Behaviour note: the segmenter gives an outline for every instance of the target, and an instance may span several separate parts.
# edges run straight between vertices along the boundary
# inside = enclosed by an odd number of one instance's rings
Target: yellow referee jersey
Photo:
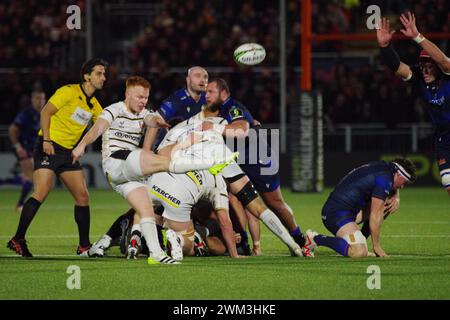
[[[94,96],[90,100],[92,107],[91,109],[86,101],[87,97],[81,88],[81,84],[70,84],[61,87],[50,97],[49,102],[53,104],[58,110],[50,119],[50,127],[49,131],[51,140],[60,145],[68,149],[73,149],[80,138],[83,132],[91,120],[95,122],[102,111],[102,107]],[[42,128],[38,134],[42,137]]]

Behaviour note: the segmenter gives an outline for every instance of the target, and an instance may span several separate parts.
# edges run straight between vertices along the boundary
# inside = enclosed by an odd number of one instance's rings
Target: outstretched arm
[[[425,50],[429,53],[430,56],[436,63],[445,74],[450,74],[450,59],[432,42],[424,37],[418,30],[416,24],[415,16],[410,12],[405,13],[400,16],[400,20],[403,25],[405,29],[400,30],[405,36],[413,40],[421,46]]]
[[[382,57],[385,64],[398,76],[405,80],[409,80],[412,76],[412,71],[409,66],[402,62],[401,62],[399,57],[391,45],[392,36],[396,30],[390,31],[390,21],[386,18],[381,18],[381,25],[379,25],[376,32],[377,34],[377,40],[380,47]]]
[[[86,134],[81,141],[77,146],[77,147],[72,150],[73,164],[77,161],[84,155],[86,146],[92,143],[109,128],[110,124],[108,121],[101,118],[98,118],[96,122]]]

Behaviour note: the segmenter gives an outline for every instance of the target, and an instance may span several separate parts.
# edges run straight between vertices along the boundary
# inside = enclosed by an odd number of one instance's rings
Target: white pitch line
[[[429,224],[443,225],[450,224],[450,221],[390,221],[389,224],[418,224],[431,225]]]
[[[449,238],[450,236],[449,234],[441,235],[419,235],[413,234],[411,235],[382,235],[382,237],[399,238]],[[270,234],[263,234],[262,233],[261,238],[275,238],[275,236]],[[329,235],[327,234],[326,234],[324,235]]]
[[[68,234],[70,235],[34,235],[26,236],[26,239],[58,239],[69,238],[67,239],[77,238],[80,236],[78,235],[72,235]],[[0,236],[0,239],[9,239],[12,237],[10,236]],[[90,235],[90,237],[96,238],[100,237],[100,235]]]
[[[383,237],[394,238],[450,238],[450,235],[383,235]]]
[[[103,258],[93,258],[89,259],[88,257],[81,257],[75,254],[33,254],[33,257],[68,257],[72,258],[76,257],[82,260],[86,259],[87,260],[91,260],[96,259],[100,260]],[[16,254],[6,254],[4,255],[0,255],[0,257],[20,257]],[[107,257],[125,257],[122,255],[107,255]]]
[[[413,234],[409,235],[383,235],[383,237],[394,238],[450,238],[450,234],[438,235],[422,235]],[[27,236],[27,239],[67,239],[78,238],[79,236],[75,234],[71,234],[67,235],[33,235]],[[262,233],[261,238],[277,238],[273,235],[269,234],[263,234]],[[12,237],[10,236],[0,236],[0,239],[9,239]],[[90,237],[94,238],[98,238],[102,235],[90,235]]]

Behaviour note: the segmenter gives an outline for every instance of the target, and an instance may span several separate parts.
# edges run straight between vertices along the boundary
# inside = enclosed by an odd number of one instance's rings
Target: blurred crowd
[[[127,53],[126,70],[123,61],[109,52],[96,52],[97,56],[106,57],[111,63],[105,88],[98,95],[104,106],[123,97],[123,73],[145,75],[152,83],[151,103],[155,107],[174,90],[184,85],[185,69],[194,65],[216,68],[224,72],[212,73],[211,77],[221,76],[230,82],[233,95],[247,105],[256,118],[263,123],[277,123],[279,119],[279,76],[277,70],[279,59],[279,2],[270,0],[226,1],[160,0],[162,11],[139,32],[134,33]],[[67,47],[79,34],[66,28],[67,5],[77,4],[84,13],[85,1],[33,0],[5,0],[0,3],[0,107],[2,111],[1,124],[8,124],[21,107],[28,103],[29,92],[35,87],[41,87],[49,96],[58,86],[71,82],[78,82],[78,64],[68,69],[60,66],[67,64]],[[314,52],[335,53],[326,61],[314,59],[313,86],[324,94],[324,110],[328,128],[340,123],[381,122],[392,128],[399,122],[427,121],[415,90],[396,78],[368,53],[365,58],[356,63],[350,58],[346,58],[346,53],[362,49],[377,54],[376,43],[372,41],[368,43],[324,42],[313,44]],[[312,4],[312,25],[314,33],[321,34],[366,32],[367,6],[377,4],[392,19],[394,28],[399,28],[398,15],[408,9],[414,10],[420,32],[450,32],[450,2],[443,0],[394,1],[390,0],[344,0],[336,1],[314,0]],[[300,58],[300,0],[286,0],[286,47],[288,70],[287,92],[288,110],[298,105],[298,69]],[[237,66],[232,57],[233,49],[244,42],[259,42],[266,48],[267,56],[261,68],[254,69]],[[396,46],[402,61],[415,64],[419,50],[414,43],[399,41]],[[94,10],[101,10],[107,1],[93,0]],[[446,51],[447,42],[437,42]],[[102,24],[102,19],[95,19],[95,25]],[[181,71],[173,72],[174,67]]]

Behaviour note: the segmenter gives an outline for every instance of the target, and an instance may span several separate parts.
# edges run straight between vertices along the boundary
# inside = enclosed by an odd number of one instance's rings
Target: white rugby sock
[[[266,209],[260,216],[260,218],[269,229],[289,247],[293,250],[299,249],[299,246],[293,239],[287,230],[283,225],[277,216],[270,210]]]
[[[142,218],[140,222],[140,224],[141,232],[145,239],[150,252],[150,256],[159,256],[163,254],[164,253],[159,244],[156,227],[155,220],[154,218]]]

